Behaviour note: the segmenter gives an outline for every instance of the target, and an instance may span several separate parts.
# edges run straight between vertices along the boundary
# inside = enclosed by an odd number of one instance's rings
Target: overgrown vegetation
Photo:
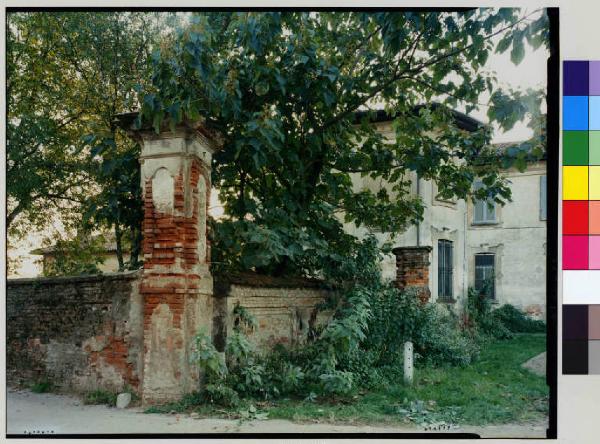
[[[546,42],[546,16],[522,17],[515,12],[482,9],[468,13],[344,14],[331,13],[199,14],[166,45],[153,53],[152,83],[146,88],[137,124],[152,125],[157,133],[188,119],[200,119],[223,136],[223,149],[216,154],[212,180],[219,185],[219,198],[224,203],[225,216],[211,222],[213,272],[217,274],[235,270],[248,270],[278,276],[299,275],[322,278],[336,292],[325,308],[334,314],[324,327],[310,326],[307,344],[290,348],[280,347],[265,356],[256,352],[243,332],[252,325],[241,321],[227,341],[225,354],[217,352],[206,332],[198,333],[193,359],[204,371],[206,386],[197,398],[210,405],[238,406],[246,399],[264,400],[285,398],[348,397],[362,389],[398,379],[402,360],[401,344],[408,339],[414,342],[419,366],[465,366],[472,363],[484,337],[511,338],[511,334],[481,301],[469,299],[468,323],[431,305],[421,306],[414,296],[382,283],[378,267],[381,250],[374,238],[349,235],[342,222],[399,233],[422,218],[423,202],[410,193],[410,173],[435,182],[443,197],[493,199],[500,204],[510,199],[510,190],[500,169],[514,166],[524,170],[528,158],[543,153],[543,120],[539,112],[544,95],[530,90],[527,94],[502,91],[493,77],[481,70],[489,53],[511,50],[512,61],[521,62],[525,40],[535,48]],[[489,147],[491,132],[484,125],[469,132],[459,130],[451,106],[474,101],[485,91],[492,96],[488,116],[507,130],[528,113],[535,135],[526,145],[506,156]],[[377,100],[392,117],[393,136],[387,140],[371,123],[371,113],[355,114],[365,107],[372,108]],[[354,172],[383,184],[377,191],[355,186]],[[450,73],[462,78],[467,88],[446,80]],[[499,45],[491,44],[490,35],[506,31]],[[425,105],[440,93],[442,104]],[[478,177],[484,185],[480,190],[472,186]]]
[[[509,339],[513,337],[515,333],[542,333],[546,331],[546,325],[544,321],[532,319],[515,307],[509,304],[505,304],[496,309],[493,309],[493,301],[487,296],[487,292],[470,288],[468,294],[467,303],[464,315],[463,322],[464,326],[476,335],[481,334],[499,339]]]
[[[86,393],[83,399],[84,404],[105,404],[111,406],[116,406],[117,394],[115,393],[104,390],[96,390]]]
[[[308,416],[315,415],[325,405],[327,410],[334,411],[333,404],[339,404],[344,416],[356,415],[361,406],[357,399],[366,400],[369,409],[375,409],[388,419],[404,417],[414,422],[439,420],[480,422],[513,420],[523,413],[495,407],[493,413],[483,413],[467,406],[470,402],[482,406],[491,401],[485,394],[475,394],[464,388],[451,394],[436,385],[446,384],[457,390],[456,383],[444,375],[451,374],[467,386],[472,387],[475,369],[486,369],[476,377],[477,385],[489,385],[499,377],[498,386],[509,388],[505,375],[497,372],[507,372],[521,381],[526,373],[518,367],[526,358],[520,350],[514,350],[514,356],[507,356],[518,343],[524,342],[530,346],[525,353],[540,348],[540,339],[526,339],[513,332],[501,319],[518,319],[525,325],[540,324],[515,315],[516,309],[504,306],[500,311],[503,315],[495,316],[490,299],[470,289],[464,315],[457,317],[436,304],[422,304],[412,291],[399,292],[397,288],[381,282],[377,260],[381,252],[374,238],[367,237],[356,255],[342,270],[330,271],[330,281],[337,281],[340,287],[333,298],[322,309],[333,310],[331,322],[320,328],[314,326],[306,344],[289,347],[279,345],[265,355],[258,353],[245,334],[256,327],[256,321],[244,307],[236,306],[233,313],[235,321],[233,334],[228,337],[224,354],[218,352],[206,331],[197,335],[192,359],[202,369],[205,384],[202,391],[186,396],[181,402],[153,408],[152,412],[221,408],[228,412],[249,412],[250,406],[256,414],[265,414],[255,406],[273,406],[278,415],[287,416],[288,406],[295,405]],[[417,381],[414,387],[402,387],[403,342],[413,341],[416,353]],[[534,380],[527,382],[536,387],[534,410],[544,410],[543,384]],[[390,386],[396,399],[388,407],[376,406]],[[501,368],[491,372],[489,362],[508,358]],[[503,394],[512,404],[518,396],[516,392]]]
[[[467,296],[467,302],[464,314],[464,325],[473,335],[488,336],[498,339],[509,339],[513,337],[513,334],[501,320],[494,315],[492,309],[492,301],[487,295],[485,291],[479,291],[473,288],[469,288]]]
[[[368,237],[362,243],[358,254],[342,268],[328,270],[329,281],[337,283],[339,287],[332,299],[320,309],[333,311],[331,322],[322,327],[311,326],[307,344],[293,347],[277,346],[269,353],[259,354],[245,334],[257,326],[249,312],[239,305],[234,310],[235,322],[233,332],[228,338],[224,354],[217,351],[209,335],[202,331],[196,336],[195,349],[192,359],[202,370],[205,385],[201,392],[186,396],[181,402],[155,408],[152,412],[191,409],[223,408],[227,411],[248,411],[251,406],[256,414],[256,405],[280,406],[299,405],[314,414],[316,405],[338,403],[345,406],[356,404],[356,398],[379,401],[388,387],[403,395],[388,407],[383,417],[404,416],[415,422],[439,420],[453,421],[460,417],[474,422],[507,421],[516,418],[504,410],[488,414],[487,418],[466,407],[464,397],[457,407],[449,402],[452,397],[428,388],[428,384],[450,383],[444,374],[461,375],[459,379],[467,385],[463,373],[473,376],[474,368],[487,368],[478,378],[479,383],[488,384],[488,361],[498,357],[485,354],[485,350],[501,350],[505,354],[511,351],[501,344],[517,344],[521,339],[501,321],[502,317],[519,319],[526,325],[531,323],[515,315],[516,308],[503,307],[498,317],[491,308],[491,300],[470,289],[463,317],[453,315],[435,304],[422,304],[412,291],[399,292],[397,288],[381,282],[377,260],[381,252],[374,238]],[[402,387],[402,345],[407,340],[412,341],[415,347],[418,380],[415,388]],[[510,373],[520,379],[524,373],[512,367],[522,364],[510,357]],[[544,409],[542,394],[536,397],[536,409]],[[430,375],[439,382],[429,382],[423,375]],[[428,393],[427,404],[422,402],[422,393]],[[515,354],[521,358],[521,353],[515,350]],[[504,375],[500,384],[505,385]],[[358,273],[357,266],[364,272]]]
[[[509,330],[514,333],[541,333],[546,331],[546,324],[540,320],[534,320],[527,316],[521,311],[509,304],[506,304],[501,307],[493,311],[493,316],[497,319]]]
[[[392,423],[405,422],[423,425],[436,424],[470,424],[474,425],[544,420],[548,410],[547,398],[548,388],[544,379],[522,368],[520,364],[546,350],[545,336],[541,334],[516,334],[512,339],[488,341],[476,361],[465,367],[419,365],[415,374],[415,381],[411,387],[400,383],[402,375],[356,391],[351,395],[334,397],[313,393],[311,397],[289,396],[265,400],[242,398],[236,406],[226,407],[204,402],[204,398],[198,394],[187,395],[179,402],[149,408],[147,413],[161,413],[194,411],[204,416],[244,419],[252,408],[263,417],[305,421],[354,423]]]
[[[372,236],[362,240],[346,231],[344,223],[396,233],[421,220],[425,203],[411,192],[411,175],[436,182],[440,197],[492,199],[500,203],[510,200],[510,187],[500,170],[514,166],[522,170],[544,151],[543,91],[505,91],[485,65],[490,54],[508,52],[516,65],[523,60],[525,43],[537,48],[548,42],[545,12],[483,8],[457,12],[287,12],[193,13],[171,34],[165,21],[140,13],[21,13],[9,15],[7,46],[7,226],[12,237],[25,236],[30,225],[45,226],[48,203],[84,225],[114,230],[120,269],[138,266],[142,205],[136,159],[140,147],[114,125],[117,113],[141,108],[137,124],[150,123],[157,132],[187,120],[202,119],[223,138],[223,148],[215,155],[211,173],[224,207],[224,217],[211,221],[212,271],[250,270],[280,276],[299,275],[323,278],[336,294],[325,308],[333,314],[326,327],[311,326],[307,345],[291,348],[280,347],[265,356],[255,352],[244,331],[254,328],[251,317],[239,306],[236,313],[239,320],[223,354],[216,350],[206,332],[198,334],[193,359],[205,372],[205,390],[186,398],[186,403],[235,407],[251,400],[296,399],[351,399],[359,390],[375,388],[401,379],[402,343],[410,339],[415,345],[418,365],[433,368],[474,364],[482,337],[510,338],[512,334],[484,301],[470,297],[464,330],[459,319],[381,282],[378,265],[381,250]],[[488,118],[506,131],[525,118],[534,132],[531,140],[505,154],[490,148],[491,127],[474,125],[471,132],[459,128],[453,107],[464,105],[469,113],[489,94]],[[89,272],[96,264],[65,247],[63,258],[50,273]],[[373,110],[381,105],[392,120],[392,137],[386,138],[372,125]],[[377,190],[354,186],[356,173],[382,184]],[[113,393],[89,393],[90,402],[114,402]],[[123,257],[121,241],[125,238],[132,243],[129,265]],[[515,329],[519,319],[506,310],[501,313]],[[420,403],[401,408],[421,412]],[[485,185],[477,190],[472,185],[477,178]]]
[[[41,381],[34,383],[31,387],[31,391],[35,393],[46,393],[51,391],[55,387],[54,386],[51,381],[43,380],[45,381]]]
[[[278,346],[267,354],[258,354],[245,334],[255,328],[256,322],[244,308],[236,306],[234,315],[236,319],[233,334],[228,337],[225,352],[219,354],[206,331],[196,335],[195,349],[192,359],[202,369],[206,384],[203,391],[197,395],[197,400],[206,404],[237,408],[244,399],[267,400],[290,397],[310,399],[323,396],[334,397],[347,397],[361,390],[393,384],[402,379],[402,348],[405,341],[414,342],[417,366],[435,368],[453,366],[464,367],[474,362],[480,352],[480,345],[493,339],[512,339],[514,335],[491,310],[490,300],[471,289],[463,320],[435,304],[422,304],[412,291],[401,292],[390,284],[382,283],[377,261],[381,252],[374,238],[368,237],[362,243],[357,255],[340,270],[329,270],[330,281],[337,281],[339,287],[334,296],[323,309],[333,310],[332,320],[320,329],[313,326],[307,344],[291,347]]]

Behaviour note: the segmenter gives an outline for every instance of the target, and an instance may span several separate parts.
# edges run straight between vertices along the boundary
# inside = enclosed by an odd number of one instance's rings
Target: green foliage
[[[49,381],[45,380],[36,383],[31,386],[31,391],[35,393],[45,393],[50,392],[54,388],[54,384]]]
[[[467,327],[472,333],[499,339],[509,339],[513,337],[513,334],[500,319],[493,315],[492,308],[492,301],[485,291],[479,291],[473,288],[469,288],[467,298],[467,303],[465,309],[464,322]]]
[[[457,320],[434,304],[422,304],[414,291],[408,290],[400,293],[393,285],[382,286],[372,304],[373,310],[372,321],[367,329],[369,333],[362,347],[374,355],[373,366],[399,365],[402,361],[403,344],[407,341],[413,342],[418,363],[437,365],[467,365],[478,355],[478,348],[475,342],[460,331]]]
[[[322,387],[325,393],[334,394],[349,394],[354,387],[354,376],[351,372],[343,371],[336,371],[329,373],[320,374],[319,378],[322,384]]]
[[[153,53],[152,82],[144,91],[139,123],[151,123],[158,133],[161,127],[201,117],[223,136],[224,148],[215,155],[212,173],[226,216],[212,223],[212,250],[216,273],[231,269],[253,270],[274,275],[298,274],[319,275],[326,266],[341,266],[357,250],[356,238],[345,233],[342,222],[397,233],[422,219],[423,201],[410,193],[410,172],[436,182],[443,198],[491,198],[503,203],[511,198],[507,180],[499,169],[521,164],[523,158],[500,154],[489,147],[490,129],[482,127],[471,133],[459,129],[452,109],[461,103],[469,111],[479,106],[480,95],[491,95],[488,117],[506,129],[529,116],[538,123],[543,95],[537,92],[503,91],[491,71],[483,69],[490,53],[510,51],[514,64],[523,58],[525,42],[535,48],[547,42],[547,20],[543,10],[528,14],[520,10],[483,8],[462,12],[282,12],[194,13],[190,25],[178,31],[176,38]],[[387,140],[370,122],[376,103],[393,117],[393,138]],[[359,174],[383,185],[376,189],[354,188],[352,176]],[[485,187],[473,191],[472,183],[480,177]],[[501,44],[493,43],[499,35]]]
[[[542,333],[546,332],[546,326],[544,322],[540,320],[533,320],[515,307],[509,304],[504,304],[504,305],[493,311],[493,316],[497,319],[509,330],[514,333]]]
[[[104,390],[96,390],[86,394],[84,397],[84,404],[105,404],[111,406],[115,406],[117,399],[117,394]]]
[[[137,89],[149,81],[150,55],[152,48],[169,32],[168,14],[129,12],[46,12],[11,12],[7,14],[7,169],[6,173],[7,197],[7,226],[11,242],[27,234],[32,226],[43,230],[57,216],[63,223],[73,220],[79,222],[83,214],[97,228],[114,227],[118,244],[121,230],[134,247],[141,239],[140,228],[139,168],[135,144],[124,134],[116,130],[115,117],[118,113],[136,110],[139,106]],[[131,268],[136,266],[137,256],[130,258]],[[99,149],[99,141],[104,141],[103,150]],[[137,254],[139,249],[132,248],[132,255]]]
[[[144,411],[146,413],[160,413],[183,412],[206,402],[206,397],[202,394],[198,392],[193,392],[184,395],[181,400],[174,402],[151,406]]]
[[[204,397],[209,403],[219,405],[225,407],[236,407],[239,405],[240,401],[238,393],[233,389],[221,383],[215,384],[207,384],[204,393]]]
[[[67,69],[67,61],[61,58],[58,47],[61,37],[48,15],[14,13],[7,15],[7,95],[7,138],[6,155],[7,225],[9,236],[21,237],[27,233],[27,224],[19,226],[17,218],[22,215],[37,226],[43,226],[48,223],[48,212],[59,208],[68,214],[69,207],[83,199],[81,191],[86,188],[85,159],[81,153],[79,144],[74,143],[81,129],[81,123],[76,117],[81,110],[81,102],[77,104],[73,97],[79,94],[70,75],[74,71]]]
[[[257,322],[255,318],[245,307],[241,306],[238,301],[233,309],[232,313],[234,320],[234,329],[236,332],[245,331],[252,331],[257,326]]]
[[[223,353],[218,352],[213,344],[210,336],[201,330],[194,338],[194,348],[191,357],[191,361],[197,363],[200,367],[205,372],[205,376],[208,383],[220,380],[226,376],[228,372]]]
[[[44,263],[43,276],[62,276],[77,275],[100,274],[101,272],[98,266],[105,260],[104,256],[105,252],[105,239],[101,236],[93,236],[83,233],[72,239],[65,239],[59,238],[54,240],[51,257]]]
[[[466,367],[420,367],[416,373],[413,385],[409,386],[402,383],[401,367],[396,377],[387,379],[366,389],[361,389],[351,397],[320,396],[313,390],[306,396],[287,396],[260,402],[261,417],[284,419],[296,422],[329,422],[355,424],[382,424],[397,425],[406,421],[429,426],[444,423],[449,426],[523,423],[530,424],[543,424],[547,421],[548,403],[548,387],[544,378],[537,376],[521,367],[522,363],[546,350],[545,334],[517,334],[512,340],[490,340],[482,350],[479,359]],[[258,418],[251,413],[252,406],[259,404],[255,401],[242,399],[238,407],[226,408],[219,405],[206,403],[200,393],[185,396],[180,402],[150,408],[148,412],[180,412],[194,410],[205,416],[226,418],[239,417]]]
[[[99,137],[90,134],[86,138],[87,143],[91,146],[92,165],[91,172],[96,181],[102,185],[102,190],[91,198],[84,206],[84,220],[87,225],[93,227],[101,227],[114,230],[119,271],[139,268],[138,256],[141,248],[143,215],[139,161],[140,147],[114,128],[111,136]],[[126,264],[123,255],[124,243],[130,245],[130,261]]]
[[[403,342],[412,340],[417,351],[417,362],[422,365],[467,365],[477,356],[478,349],[474,341],[460,330],[456,319],[444,314],[433,304],[422,305],[414,292],[401,292],[390,284],[382,284],[378,262],[382,253],[374,237],[368,237],[360,242],[356,254],[341,268],[326,269],[329,282],[336,282],[339,286],[332,299],[323,308],[333,312],[328,324],[306,344],[289,347],[279,346],[264,355],[258,354],[245,334],[255,325],[254,317],[243,307],[238,305],[233,309],[234,327],[232,334],[228,336],[225,349],[226,359],[222,359],[205,333],[196,335],[196,349],[192,358],[205,372],[211,393],[205,390],[205,395],[212,403],[227,402],[235,398],[229,388],[241,398],[278,399],[284,396],[306,397],[320,395],[348,397],[361,387],[375,387],[401,378]]]

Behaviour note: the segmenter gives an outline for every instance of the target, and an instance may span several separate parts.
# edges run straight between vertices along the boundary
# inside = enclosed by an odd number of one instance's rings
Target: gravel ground
[[[188,414],[144,414],[140,407],[127,408],[123,410],[100,405],[83,405],[80,399],[70,396],[46,393],[40,394],[28,391],[9,389],[7,393],[7,433],[17,435],[32,433],[59,434],[83,434],[170,433],[371,433],[395,433],[424,432],[420,428],[403,425],[397,426],[323,424],[321,423],[300,424],[284,420],[241,421],[215,418],[193,418]],[[508,424],[496,426],[474,427],[467,426],[451,430],[455,432],[479,433],[482,437],[545,437],[546,424]]]

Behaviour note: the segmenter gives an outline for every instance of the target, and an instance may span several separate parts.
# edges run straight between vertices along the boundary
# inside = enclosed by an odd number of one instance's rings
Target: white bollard
[[[404,343],[404,380],[405,384],[412,385],[414,372],[413,359],[413,346],[412,342],[408,341]]]

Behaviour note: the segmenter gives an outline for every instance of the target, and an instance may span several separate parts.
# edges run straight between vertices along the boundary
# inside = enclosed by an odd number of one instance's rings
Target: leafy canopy
[[[356,247],[356,239],[343,231],[343,221],[396,233],[420,219],[424,203],[409,190],[414,175],[437,182],[441,196],[464,198],[474,193],[503,202],[511,197],[507,182],[499,173],[501,167],[511,166],[523,153],[502,159],[489,146],[491,132],[486,126],[470,133],[459,129],[449,108],[461,103],[471,111],[483,93],[491,94],[489,118],[507,128],[536,110],[538,115],[542,94],[501,91],[493,74],[484,69],[490,53],[510,51],[514,64],[522,60],[526,42],[536,48],[547,41],[546,16],[539,12],[526,15],[515,9],[475,9],[464,12],[389,12],[383,13],[347,12],[194,13],[189,26],[179,32],[177,38],[153,53],[152,87],[145,91],[140,119],[152,122],[157,131],[165,119],[172,124],[201,117],[225,137],[224,149],[216,155],[212,177],[227,217],[214,223],[214,261],[219,265],[283,274],[298,271],[309,274],[330,265],[339,266]],[[369,111],[357,117],[357,112],[380,107],[394,117],[390,137],[385,137],[369,121]],[[357,174],[385,184],[377,189],[357,188],[352,181]],[[476,176],[486,185],[476,192],[471,188]],[[430,106],[435,98],[442,106]]]
[[[63,225],[80,229],[83,221],[95,228],[114,229],[118,247],[122,235],[133,244],[131,261],[135,267],[141,239],[141,211],[138,156],[140,148],[117,129],[114,122],[117,113],[138,108],[137,93],[133,86],[146,83],[149,77],[149,58],[153,44],[161,37],[161,31],[169,30],[169,14],[100,12],[8,13],[7,46],[7,93],[8,109],[7,132],[7,223],[11,243],[28,234],[33,227],[40,229],[52,226],[52,216],[60,216]],[[122,253],[118,259],[123,267]]]

